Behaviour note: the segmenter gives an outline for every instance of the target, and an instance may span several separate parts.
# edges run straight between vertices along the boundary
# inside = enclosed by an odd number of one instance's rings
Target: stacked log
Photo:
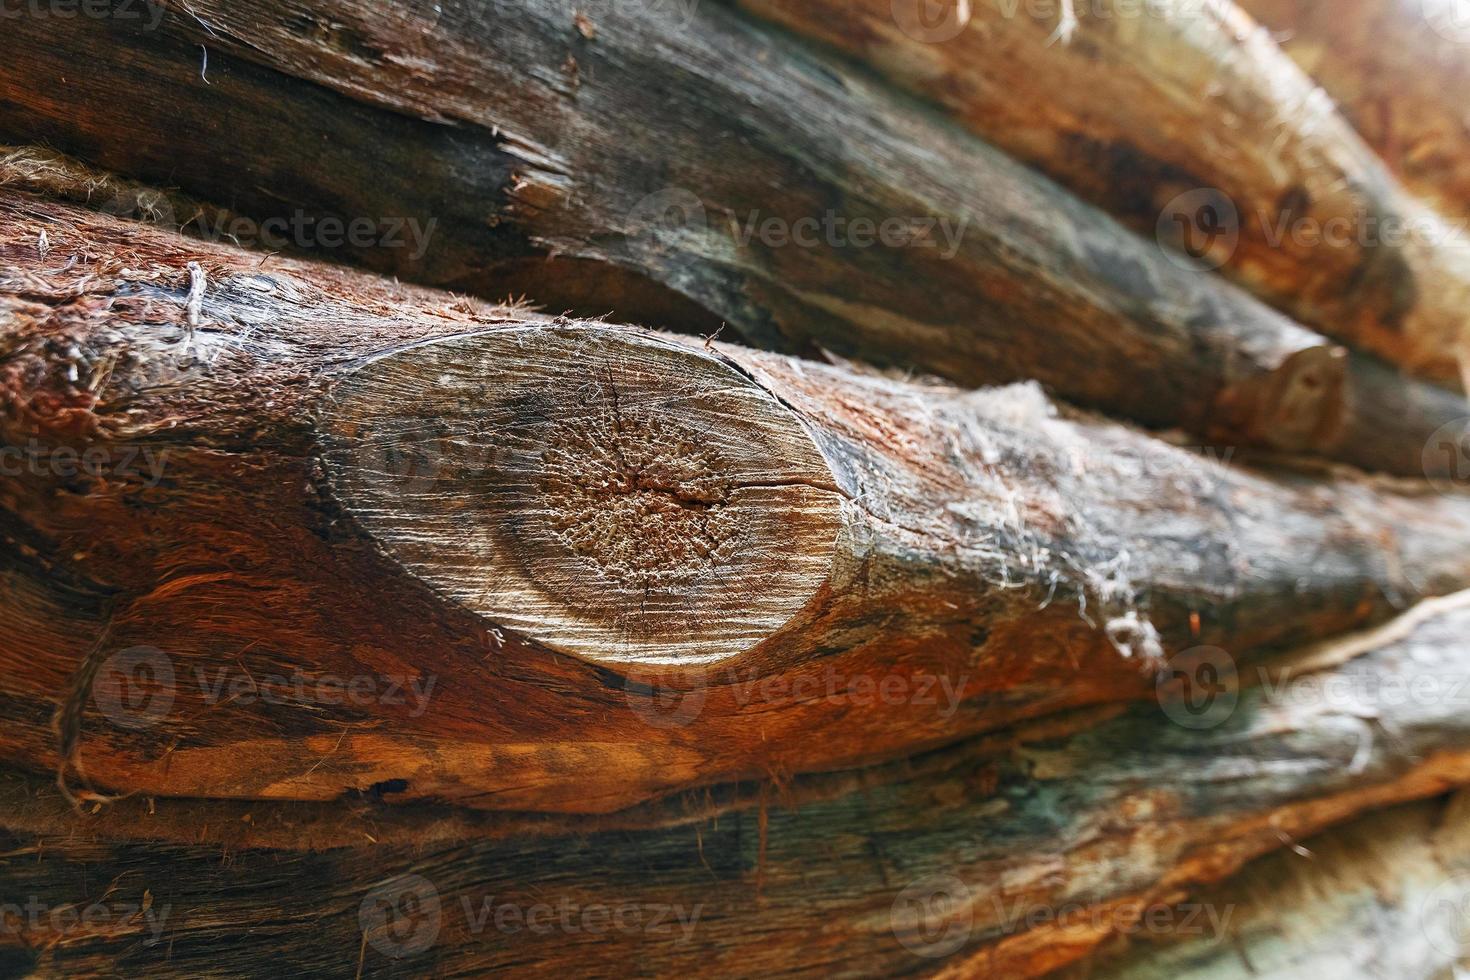
[[[1315,60],[1302,46],[1371,15],[1329,20],[1309,4],[1249,2],[1276,34],[1226,4],[1058,7],[1056,18],[978,0],[935,20],[898,3],[583,4],[192,3],[70,19],[18,16],[0,84],[0,610],[13,628],[0,635],[0,973],[463,974],[1219,976],[1252,964],[1319,973],[1375,962],[1427,979],[1461,956],[1463,787],[1470,785],[1470,514],[1458,361],[1469,268],[1448,238],[1307,248],[1268,239],[1280,222],[1453,221],[1458,155],[1408,151],[1366,124],[1349,43]],[[1360,92],[1405,69],[1385,55]],[[1227,241],[1198,223],[1230,208]]]

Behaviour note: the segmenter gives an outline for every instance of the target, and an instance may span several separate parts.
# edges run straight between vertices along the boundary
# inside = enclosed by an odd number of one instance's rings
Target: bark
[[[1470,29],[1455,19],[1455,4],[1405,4],[1376,0],[1347,5],[1307,0],[1243,0],[1242,7],[1274,33],[1286,53],[1332,97],[1357,132],[1408,187],[1425,199],[1435,201],[1446,216],[1454,218],[1463,240],[1463,221],[1470,212],[1470,128],[1463,111],[1463,95],[1470,87],[1470,62],[1465,58]]]
[[[1462,594],[1378,634],[1318,648],[1274,664],[1214,728],[1183,728],[1155,704],[1136,706],[1097,726],[1067,734],[1056,722],[1015,732],[1004,744],[981,740],[866,774],[862,791],[805,799],[805,779],[709,821],[702,813],[663,828],[570,834],[565,831],[458,843],[341,847],[315,853],[201,843],[149,843],[149,819],[109,825],[109,837],[94,836],[100,817],[73,814],[41,791],[4,809],[6,894],[27,896],[38,912],[15,911],[0,939],[15,970],[41,976],[146,971],[163,975],[233,975],[289,971],[325,975],[482,974],[501,968],[531,975],[589,974],[858,976],[927,972],[943,976],[1035,977],[1081,959],[1204,885],[1230,874],[1252,857],[1286,846],[1363,809],[1436,793],[1470,778],[1470,713],[1450,684],[1433,696],[1399,697],[1389,685],[1420,675],[1462,681],[1470,607]],[[271,834],[269,824],[214,811],[204,835]],[[282,887],[289,880],[329,883],[323,888]]]
[[[339,255],[406,278],[497,297],[528,294],[550,307],[712,332],[725,322],[751,343],[793,353],[827,351],[979,384],[1036,378],[1066,399],[1157,427],[1179,427],[1217,444],[1310,453],[1400,475],[1422,475],[1428,436],[1468,412],[1463,400],[1430,386],[1402,386],[1382,363],[1338,348],[1215,278],[1181,266],[1101,213],[926,110],[839,64],[708,4],[587,7],[584,33],[571,4],[448,5],[438,14],[344,1],[307,10],[267,3],[189,6],[150,31],[125,20],[17,21],[0,80],[15,97],[0,104],[0,133],[77,150],[94,162],[228,205],[263,225],[272,218],[411,219],[427,230],[427,250],[342,245]],[[847,222],[907,228],[887,244],[858,245]],[[1367,287],[1350,292],[1353,308],[1375,309]],[[38,92],[33,78],[59,79]]]
[[[1085,4],[1073,32],[1057,38],[1056,4],[1019,5],[993,0],[943,7],[946,18],[923,22],[919,0],[740,0],[741,6],[848,53],[903,86],[936,102],[976,132],[1142,231],[1185,248],[1315,329],[1443,382],[1458,384],[1464,307],[1470,299],[1470,249],[1453,224],[1403,188],[1307,75],[1281,53],[1271,36],[1229,1],[1142,3],[1114,0]],[[1422,46],[1393,44],[1375,33],[1368,48],[1419,73]],[[1319,4],[1322,21],[1359,26],[1369,16],[1360,10],[1340,17],[1334,4]],[[1418,16],[1417,4],[1398,4],[1405,23]],[[1390,111],[1399,94],[1385,90],[1381,103]],[[1441,98],[1452,100],[1458,90],[1441,88]],[[1442,80],[1421,72],[1425,86]]]
[[[1148,696],[1163,656],[1213,643],[1245,656],[1380,620],[1398,606],[1470,585],[1470,500],[1421,488],[1230,468],[1110,422],[1057,410],[1030,386],[969,393],[685,338],[537,315],[400,286],[348,271],[197,242],[41,198],[10,194],[0,199],[5,325],[0,361],[5,556],[4,759],[118,793],[322,801],[353,793],[547,812],[608,812],[687,787],[892,758],[1064,707]],[[151,670],[156,686],[141,698],[128,679]],[[353,677],[374,689],[348,699],[340,685]]]

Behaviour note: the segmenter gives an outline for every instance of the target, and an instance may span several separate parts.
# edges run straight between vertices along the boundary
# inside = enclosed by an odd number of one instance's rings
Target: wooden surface
[[[1101,955],[1053,975],[1052,980],[1225,980],[1229,978],[1364,977],[1428,980],[1454,975],[1470,951],[1464,915],[1470,895],[1470,841],[1464,793],[1378,813],[1301,842],[1245,867],[1239,879],[1196,893],[1169,914],[1158,913],[1152,924],[1145,919],[1120,932],[1115,945],[1124,950],[1120,956]]]
[[[1328,252],[1261,241],[1266,223],[1446,216],[1453,175],[1423,147],[1378,161],[1318,89],[1234,6],[1078,4],[1076,22],[979,2],[946,38],[902,4],[361,3],[356,0],[199,0],[129,18],[121,1],[82,17],[9,16],[1,79],[0,261],[0,871],[0,975],[590,975],[1077,977],[1373,975],[1440,980],[1463,959],[1470,732],[1470,497],[1464,493],[1466,401],[1453,392],[1464,284],[1458,252],[1421,241]],[[1257,221],[1221,251],[1155,223],[1204,174]],[[1402,73],[1406,59],[1365,57],[1348,43],[1378,12],[1343,17],[1339,60]],[[1202,267],[1215,265],[1310,328]]]
[[[1470,90],[1470,28],[1456,4],[1434,0],[1417,3],[1377,0],[1343,4],[1314,0],[1243,0],[1241,5],[1274,34],[1285,52],[1330,95],[1357,132],[1408,187],[1424,198],[1435,202],[1459,230],[1470,211],[1470,125],[1464,115],[1464,94]],[[1462,229],[1456,239],[1465,248],[1467,240]]]
[[[797,415],[750,381],[735,365],[683,346],[597,326],[555,328],[534,324],[414,345],[374,357],[335,384],[325,429],[329,478],[350,513],[407,568],[486,619],[593,662],[698,665],[724,661],[769,638],[807,606],[830,577],[846,498]]]
[[[477,974],[500,968],[530,975],[688,974],[850,976],[898,973],[1027,977],[1058,969],[1131,932],[1146,909],[1174,905],[1254,856],[1285,847],[1367,808],[1434,794],[1470,779],[1470,732],[1462,682],[1407,696],[1392,685],[1413,675],[1462,680],[1470,606],[1462,594],[1385,633],[1302,652],[1223,690],[1211,726],[1183,725],[1176,692],[1119,713],[1064,716],[888,766],[832,777],[796,777],[784,785],[671,806],[658,827],[596,831],[569,825],[522,826],[516,835],[396,845],[376,840],[314,853],[260,848],[259,842],[292,834],[290,819],[263,802],[191,809],[194,826],[177,821],[180,801],[128,801],[93,818],[67,809],[52,790],[5,784],[3,873],[13,893],[34,897],[42,912],[1,937],[9,961],[43,975],[145,970],[158,975],[225,975],[270,970],[338,976]],[[364,798],[354,827],[372,836],[395,808]],[[49,910],[102,904],[112,915],[107,921],[52,920]]]
[[[1422,475],[1419,447],[1440,425],[1466,414],[1464,401],[1428,387],[1404,386],[1381,364],[1356,352],[1338,360],[1331,342],[1173,256],[1043,178],[874,79],[712,4],[638,6],[613,4],[588,13],[595,35],[583,36],[570,3],[536,1],[502,14],[495,6],[447,3],[434,23],[406,22],[379,4],[193,4],[151,32],[123,20],[16,21],[0,80],[16,97],[0,105],[0,139],[48,143],[86,156],[90,162],[231,207],[257,222],[327,218],[410,219],[424,234],[399,247],[324,245],[318,233],[284,237],[393,275],[497,298],[528,295],[553,312],[571,311],[708,334],[727,323],[732,340],[810,356],[822,351],[939,374],[968,385],[1034,378],[1069,400],[1158,427],[1181,427],[1217,444],[1312,453],[1402,475]],[[1363,288],[1323,287],[1368,317],[1395,280],[1367,274]],[[873,229],[854,237],[855,220]]]
[[[967,392],[628,328],[566,323],[390,284],[345,271],[211,246],[36,197],[5,197],[4,390],[6,441],[43,447],[42,460],[80,458],[91,448],[114,465],[95,473],[36,466],[5,483],[13,615],[25,626],[5,643],[16,722],[4,731],[6,758],[33,769],[77,768],[101,790],[318,801],[391,784],[396,800],[437,799],[494,809],[607,812],[689,786],[882,759],[1069,706],[1146,696],[1161,658],[1204,643],[1241,651],[1284,646],[1380,620],[1417,599],[1470,586],[1470,502],[1418,486],[1252,472],[1163,444],[1114,423],[1060,412],[1032,387]],[[530,576],[507,531],[519,479],[529,436],[485,429],[494,398],[465,409],[437,388],[408,393],[393,373],[442,362],[443,344],[513,392],[576,387],[608,409],[607,359],[636,357],[661,380],[634,387],[666,396],[692,384],[746,414],[712,416],[694,457],[765,431],[792,444],[794,470],[759,476],[764,459],[708,456],[733,480],[801,484],[748,505],[769,507],[770,530],[744,522],[772,551],[730,552],[731,567],[796,582],[792,596],[761,595],[757,623],[711,616],[704,653],[659,641],[668,613],[708,584],[680,579],[652,603],[586,606],[589,565],[641,551],[641,524],[610,522],[596,551],[551,542]],[[111,712],[92,695],[98,676],[118,685],[140,664],[109,659],[140,646],[175,677],[159,716]],[[258,679],[303,676],[396,686],[397,703],[258,696]],[[531,601],[598,617],[606,648],[554,621],[515,628]],[[520,359],[496,368],[510,329],[530,347],[582,349],[531,379]],[[366,403],[379,426],[423,406],[425,425],[387,443],[353,428]],[[813,692],[871,686],[892,673],[903,691],[864,710]],[[479,593],[464,563],[484,560],[476,541],[507,560],[486,565]],[[751,699],[779,689],[778,706],[751,723]],[[116,472],[133,458],[159,460],[159,471]],[[508,581],[527,597],[486,600]],[[790,530],[793,501],[816,502]],[[48,718],[62,702],[59,748]],[[596,664],[643,664],[620,676]],[[205,279],[191,304],[192,262]],[[686,669],[712,657],[730,660],[711,670]]]
[[[972,130],[1106,209],[1142,233],[1186,251],[1323,332],[1389,358],[1407,369],[1458,386],[1465,306],[1470,302],[1470,247],[1449,216],[1405,191],[1324,94],[1247,15],[1229,2],[1099,0],[1085,4],[1068,43],[1054,40],[1056,6],[981,0],[965,5],[970,17],[932,31],[901,28],[893,10],[913,8],[913,1],[865,0],[742,0],[742,6],[855,56],[887,77],[941,105]],[[1395,45],[1382,41],[1410,63],[1418,59],[1419,44]]]

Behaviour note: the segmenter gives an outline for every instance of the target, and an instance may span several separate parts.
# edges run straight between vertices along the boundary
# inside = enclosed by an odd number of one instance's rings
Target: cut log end
[[[339,381],[328,413],[329,475],[345,507],[388,553],[430,586],[490,620],[563,652],[599,662],[674,666],[711,664],[743,653],[775,633],[806,606],[829,577],[841,516],[834,476],[800,421],[767,392],[718,357],[644,335],[539,323],[412,346],[370,360]]]

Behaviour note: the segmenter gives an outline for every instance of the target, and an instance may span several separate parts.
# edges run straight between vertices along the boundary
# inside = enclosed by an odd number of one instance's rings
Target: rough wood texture
[[[24,194],[0,198],[5,330],[0,346],[0,432],[30,460],[2,480],[6,613],[17,627],[2,638],[5,759],[36,772],[61,768],[100,790],[324,801],[359,792],[493,808],[603,813],[694,785],[871,762],[1069,706],[1147,696],[1161,657],[1204,642],[1242,652],[1293,643],[1374,621],[1414,599],[1470,585],[1470,500],[1347,477],[1334,481],[1232,469],[1109,422],[1059,415],[1034,387],[965,392],[624,328],[549,319],[381,282],[368,276],[200,243]],[[773,526],[815,501],[767,556],[730,552],[729,568],[795,568],[796,593],[761,623],[801,610],[758,642],[735,622],[715,652],[736,662],[708,671],[681,650],[610,647],[601,660],[640,663],[640,670],[608,671],[555,622],[514,630],[466,592],[453,547],[507,526],[499,491],[527,472],[522,431],[490,431],[504,407],[491,391],[482,414],[423,393],[383,415],[433,408],[411,442],[390,447],[353,430],[357,402],[393,369],[422,370],[466,351],[498,392],[525,390],[493,363],[512,336],[577,354],[540,389],[570,391],[580,364],[587,398],[606,408],[626,390],[635,426],[666,424],[691,386],[707,401],[747,406],[744,420],[718,419],[672,468],[730,465],[720,446],[755,421],[788,442],[804,431],[814,447],[771,497]],[[571,540],[539,542],[575,571],[559,578],[493,565],[484,572],[542,590],[597,573],[596,559],[640,548],[616,522],[590,553]],[[654,618],[702,590],[715,564],[654,594]],[[461,515],[440,559],[414,550],[447,509]],[[160,699],[139,698],[127,684],[140,665],[172,677]],[[368,702],[322,695],[321,677],[365,679]],[[637,502],[625,459],[608,472],[608,493]],[[519,407],[528,433],[561,410],[529,399]],[[601,569],[616,589],[625,626],[642,623],[625,583]],[[575,437],[620,445],[615,426],[584,426]],[[633,351],[657,386],[613,368]],[[281,696],[281,677],[303,676],[308,695]],[[777,533],[743,520],[756,552]],[[477,469],[477,451],[508,450]]]
[[[335,386],[324,424],[330,478],[353,516],[408,569],[487,619],[594,662],[713,664],[753,647],[786,625],[828,581],[843,525],[843,491],[798,417],[729,362],[651,337],[608,330],[555,332],[539,323],[400,349],[358,366]],[[421,445],[434,454],[431,472],[394,466],[404,447]]]
[[[575,4],[537,0],[506,10],[480,3],[445,3],[427,20],[380,3],[333,2],[300,7],[292,3],[192,4],[150,32],[123,20],[15,21],[1,73],[0,130],[14,140],[43,139],[124,173],[183,188],[264,221],[299,214],[378,222],[406,215],[428,230],[424,250],[343,244],[336,253],[383,272],[494,297],[527,293],[548,307],[712,332],[723,322],[753,344],[804,354],[825,350],[977,384],[1036,378],[1065,398],[1157,427],[1180,427],[1219,444],[1311,453],[1401,475],[1421,475],[1427,436],[1467,411],[1463,400],[1430,387],[1404,386],[1377,360],[1349,355],[1223,282],[1179,266],[1105,216],[909,99],[716,6],[597,4],[583,11],[592,36],[579,30]],[[880,242],[853,236],[854,221],[904,230]],[[1371,310],[1373,286],[1346,292],[1354,309]]]
[[[1470,214],[1470,125],[1464,110],[1465,95],[1470,89],[1470,23],[1459,4],[1444,0],[1405,3],[1398,0],[1362,0],[1352,3],[1334,3],[1329,0],[1242,0],[1241,6],[1272,31],[1287,54],[1331,96],[1354,128],[1405,184],[1424,199],[1436,201],[1446,215],[1455,218],[1459,241],[1467,240],[1463,222]]]
[[[1254,980],[1261,977],[1379,977],[1397,980],[1435,980],[1456,975],[1470,953],[1466,911],[1470,906],[1470,820],[1465,793],[1442,800],[1425,801],[1369,816],[1252,863],[1242,870],[1238,879],[1193,895],[1174,915],[1161,915],[1153,928],[1143,921],[1118,939],[1134,946],[1124,955],[1059,971],[1051,980]],[[1199,928],[1182,927],[1192,911]],[[1223,931],[1210,928],[1212,922],[1225,922]]]
[[[95,818],[69,813],[49,825],[35,820],[51,799],[5,808],[6,844],[0,863],[9,894],[35,903],[34,916],[17,911],[0,939],[15,970],[41,975],[147,971],[153,975],[234,975],[267,971],[331,976],[472,975],[503,968],[524,975],[733,975],[861,976],[932,971],[940,976],[1033,977],[1074,962],[1133,926],[1146,910],[1179,902],[1191,889],[1230,874],[1251,857],[1279,848],[1368,807],[1429,795],[1470,779],[1470,714],[1463,705],[1465,685],[1437,687],[1435,697],[1393,697],[1388,683],[1425,675],[1464,682],[1470,607],[1462,594],[1390,631],[1309,651],[1278,664],[1213,730],[1181,728],[1154,704],[1140,705],[1086,731],[1067,733],[1054,722],[988,744],[984,739],[870,773],[861,792],[804,800],[802,777],[787,792],[708,821],[701,815],[663,829],[400,847],[376,846],[307,853],[92,837]],[[147,838],[149,821],[137,819],[122,837]],[[282,887],[288,881],[330,882],[330,888]]]
[[[741,0],[742,6],[841,49],[940,105],[993,143],[1040,168],[1136,228],[1179,245],[1317,329],[1443,382],[1459,384],[1466,307],[1470,305],[1470,244],[1461,230],[1402,188],[1316,85],[1279,50],[1272,38],[1229,2],[1100,0],[1083,4],[1069,41],[1056,37],[1058,5],[988,0],[934,7],[953,15],[929,26],[904,20],[920,6],[918,0]],[[1391,57],[1417,64],[1420,47],[1402,44]],[[1323,18],[1334,19],[1338,4],[1323,4]],[[1375,37],[1374,51],[1392,46]]]

